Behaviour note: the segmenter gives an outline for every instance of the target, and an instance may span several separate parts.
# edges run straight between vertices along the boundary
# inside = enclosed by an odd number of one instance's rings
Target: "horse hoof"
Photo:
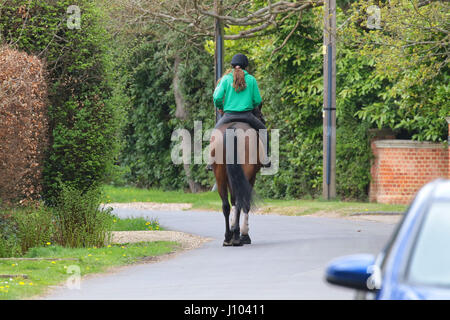
[[[249,236],[247,235],[241,235],[240,240],[241,243],[244,244],[251,244],[251,240]]]
[[[240,239],[236,240],[233,240],[232,243],[233,246],[242,246],[243,244],[240,240]]]
[[[225,247],[231,246],[234,244],[230,241],[226,241],[226,239],[223,243],[224,248]]]

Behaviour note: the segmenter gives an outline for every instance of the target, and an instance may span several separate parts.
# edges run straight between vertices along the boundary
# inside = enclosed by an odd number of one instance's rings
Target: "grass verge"
[[[23,299],[38,295],[43,294],[48,287],[61,284],[74,274],[73,272],[79,270],[81,276],[94,273],[106,272],[108,268],[126,265],[138,262],[147,257],[159,256],[165,254],[175,251],[180,246],[175,242],[157,241],[155,242],[145,242],[119,245],[115,244],[102,248],[66,248],[58,246],[49,246],[30,249],[24,257],[29,258],[50,258],[50,260],[16,260],[13,258],[6,260],[0,260],[0,299],[5,300]],[[5,275],[26,275],[17,277],[2,277]],[[57,260],[65,258],[74,258],[77,260]]]
[[[150,220],[140,217],[120,218],[116,216],[112,216],[113,221],[111,225],[111,231],[143,231],[164,230],[156,219],[150,219]]]
[[[403,212],[406,210],[406,206],[402,205],[394,205],[374,203],[364,202],[324,201],[326,200],[268,200],[264,199],[259,206],[261,213],[269,213],[273,212],[280,213],[287,215],[303,215],[327,213],[333,213],[344,216],[354,213],[385,212]]]
[[[325,212],[332,212],[339,215],[346,215],[358,212],[405,212],[406,206],[402,205],[393,205],[364,202],[329,201],[319,200],[289,200],[267,199],[262,199],[256,204],[261,213],[276,213],[288,215],[300,215],[313,214]],[[154,189],[149,190],[130,187],[121,187],[105,186],[103,202],[106,203],[150,202],[163,203],[188,203],[192,204],[192,209],[221,210],[221,201],[217,192],[206,192],[193,194],[180,191],[165,191]]]
[[[164,191],[156,189],[143,189],[131,187],[117,187],[106,185],[108,186],[104,186],[104,194],[103,203],[118,203],[141,202],[170,203],[190,203],[194,209],[214,209],[221,208],[221,202],[217,192],[187,193],[180,191]]]

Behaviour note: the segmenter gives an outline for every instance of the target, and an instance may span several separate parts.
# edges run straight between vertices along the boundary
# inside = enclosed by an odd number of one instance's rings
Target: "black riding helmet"
[[[248,65],[248,58],[243,54],[239,54],[241,53],[234,55],[231,62],[231,65],[234,67],[238,65],[243,69],[247,69],[246,68]]]

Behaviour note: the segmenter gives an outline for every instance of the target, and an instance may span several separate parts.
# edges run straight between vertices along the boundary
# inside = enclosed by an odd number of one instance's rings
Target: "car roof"
[[[432,183],[434,188],[433,187],[433,192],[432,197],[436,199],[449,200],[450,200],[450,180],[446,179],[440,179],[436,180]]]

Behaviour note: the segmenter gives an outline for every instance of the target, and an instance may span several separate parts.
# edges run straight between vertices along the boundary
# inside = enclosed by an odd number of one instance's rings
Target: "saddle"
[[[261,111],[262,107],[262,102],[260,105],[252,110],[251,113],[265,125],[267,123],[266,122]],[[243,118],[241,122],[240,119],[237,119],[234,121],[227,122],[228,126],[225,125],[221,130],[225,130],[230,126],[235,126],[237,123],[242,122],[241,126],[242,125],[246,125],[251,127],[251,125],[244,119]],[[212,169],[211,165],[207,165],[207,170],[212,170]],[[270,166],[270,162],[269,164],[264,164],[263,166],[265,167]],[[213,140],[211,140],[210,143],[213,144]],[[266,152],[268,153],[268,151],[266,148]],[[260,141],[259,138],[258,141]]]

